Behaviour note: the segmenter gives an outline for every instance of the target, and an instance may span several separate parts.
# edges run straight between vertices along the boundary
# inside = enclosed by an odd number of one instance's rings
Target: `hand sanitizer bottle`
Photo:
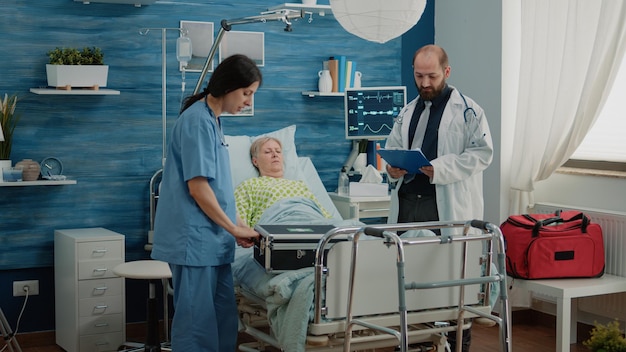
[[[345,167],[342,167],[338,180],[338,187],[337,191],[338,195],[344,196],[348,196],[349,194],[349,180],[346,169]]]

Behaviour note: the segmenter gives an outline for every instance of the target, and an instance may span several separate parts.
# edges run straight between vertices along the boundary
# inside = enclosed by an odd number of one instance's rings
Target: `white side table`
[[[529,291],[555,298],[556,300],[556,352],[570,352],[570,344],[576,342],[577,308],[576,299],[580,297],[585,297],[622,292],[626,292],[626,277],[622,277],[606,274],[599,278],[579,279],[557,279],[529,280],[515,279],[516,284]]]
[[[388,217],[390,205],[390,196],[341,196],[334,192],[329,192],[328,194],[344,220],[360,220],[366,218]]]

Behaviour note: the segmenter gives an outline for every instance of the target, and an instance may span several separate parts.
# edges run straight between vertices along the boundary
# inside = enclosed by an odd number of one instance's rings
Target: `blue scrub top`
[[[223,140],[223,135],[214,115],[203,99],[195,103],[181,114],[173,127],[162,178],[155,219],[152,258],[174,264],[192,266],[214,266],[232,263],[234,259],[235,238],[223,228],[214,223],[199,207],[189,193],[187,181],[198,176],[206,177],[221,207],[233,222],[236,223],[236,208],[233,190],[228,150]]]

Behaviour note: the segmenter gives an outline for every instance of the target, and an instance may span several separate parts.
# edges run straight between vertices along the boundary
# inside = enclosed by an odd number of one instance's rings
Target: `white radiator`
[[[619,276],[626,277],[626,213],[578,207],[571,207],[562,205],[546,203],[537,203],[532,210],[533,213],[553,213],[557,210],[576,210],[581,211],[587,215],[594,222],[600,224],[603,232],[605,255],[605,273]],[[626,294],[623,293],[578,299],[579,306],[579,310],[610,318],[617,318],[621,320],[626,320]]]

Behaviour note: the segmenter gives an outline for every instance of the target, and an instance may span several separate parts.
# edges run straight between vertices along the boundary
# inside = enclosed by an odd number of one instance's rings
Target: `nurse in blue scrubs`
[[[249,248],[259,234],[237,219],[229,156],[219,118],[222,113],[235,114],[252,104],[253,96],[262,82],[262,74],[254,62],[244,55],[234,55],[221,62],[214,71],[204,92],[186,98],[180,115],[173,128],[163,172],[161,187],[155,219],[152,258],[168,262],[172,270],[174,309],[171,336],[172,350],[177,351],[202,351],[229,352],[236,350],[238,319],[231,269],[236,244]]]

